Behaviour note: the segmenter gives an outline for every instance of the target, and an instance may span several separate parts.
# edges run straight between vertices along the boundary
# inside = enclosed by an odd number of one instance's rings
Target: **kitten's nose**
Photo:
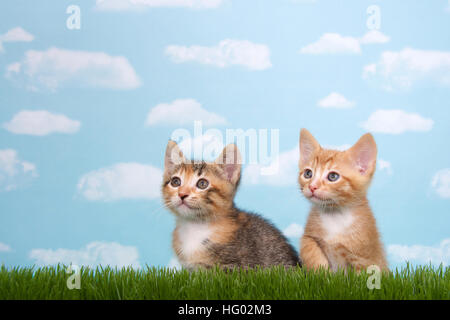
[[[188,195],[187,193],[186,193],[179,193],[179,196],[182,201],[189,196]]]
[[[314,191],[318,189],[317,186],[313,185],[310,185],[309,188],[312,193],[314,193]]]

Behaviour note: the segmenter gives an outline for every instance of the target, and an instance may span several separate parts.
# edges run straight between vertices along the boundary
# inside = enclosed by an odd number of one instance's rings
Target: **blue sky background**
[[[280,152],[287,154],[297,146],[300,127],[308,128],[323,145],[351,145],[369,129],[374,134],[384,166],[377,171],[369,196],[392,267],[407,259],[417,263],[450,263],[450,153],[447,143],[450,132],[450,4],[446,1],[346,1],[345,6],[336,1],[247,1],[225,0],[210,8],[167,6],[113,10],[96,7],[96,1],[28,1],[0,2],[0,35],[19,27],[34,39],[19,37],[14,41],[3,36],[0,55],[0,261],[9,266],[54,263],[58,261],[85,264],[103,263],[166,266],[174,256],[170,244],[174,219],[156,195],[159,181],[147,183],[155,191],[150,195],[112,190],[103,176],[94,176],[104,168],[114,171],[120,163],[135,163],[162,170],[164,150],[173,131],[178,128],[193,129],[193,123],[182,123],[186,115],[174,114],[153,125],[145,125],[150,110],[163,103],[170,104],[178,99],[195,99],[202,109],[226,119],[226,124],[203,125],[220,129],[280,129]],[[310,207],[297,188],[295,160],[288,161],[291,179],[281,185],[262,178],[251,184],[245,176],[236,200],[238,207],[263,214],[284,231],[291,225],[290,239],[296,247]],[[258,70],[249,68],[244,61],[253,61],[252,55],[242,58],[243,63],[222,67],[197,61],[177,61],[165,51],[168,45],[214,47],[226,38],[264,46],[271,54],[265,58],[272,65]],[[53,57],[41,65],[35,74],[25,70],[24,56],[30,50],[46,53],[51,47],[73,52],[98,53],[126,59],[125,67],[133,71],[138,79],[128,88],[129,77],[111,89],[109,72],[117,61],[104,68],[95,60],[87,70],[69,73],[73,64],[66,59],[55,68]],[[40,135],[30,129],[8,130],[8,123],[23,110],[33,111],[42,110],[79,122],[72,131],[54,124],[50,134]],[[351,37],[361,50],[357,54],[348,48],[336,53],[325,43],[320,54],[299,52],[328,33]],[[380,32],[390,40],[364,44],[358,42],[368,31],[366,10],[371,5],[379,6],[381,14]],[[86,195],[77,185],[91,172],[105,193],[95,199]],[[74,3],[81,8],[81,29],[68,30],[66,8]],[[361,125],[379,110],[401,110],[401,115],[392,121],[392,114],[365,127]],[[331,103],[329,108],[320,107],[318,102],[335,91],[354,104]],[[394,53],[395,61],[390,65],[382,64],[384,52]],[[18,61],[23,68],[9,76],[7,68]],[[59,85],[49,89],[43,79],[54,76]],[[377,67],[375,74],[364,76],[364,67],[373,64]],[[14,160],[1,160],[6,150],[15,150]],[[27,172],[22,165],[24,161],[35,166]],[[36,126],[49,126],[49,122],[41,121]],[[188,115],[202,120],[202,114]],[[331,48],[342,48],[336,42]]]

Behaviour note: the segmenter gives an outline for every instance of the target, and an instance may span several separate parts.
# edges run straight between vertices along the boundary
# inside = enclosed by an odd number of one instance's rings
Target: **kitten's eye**
[[[308,169],[307,168],[304,172],[304,176],[306,179],[310,179],[311,178],[313,174],[312,170]]]
[[[178,177],[174,177],[170,180],[172,181],[170,182],[172,187],[179,187],[181,184],[181,179]]]
[[[332,182],[337,181],[339,179],[340,175],[338,173],[334,172],[330,172],[328,175],[328,180]]]
[[[206,179],[199,179],[197,183],[197,187],[200,189],[206,189],[208,187],[209,183]]]

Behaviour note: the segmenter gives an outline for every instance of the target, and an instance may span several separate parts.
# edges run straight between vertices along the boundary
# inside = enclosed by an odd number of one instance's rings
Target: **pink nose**
[[[317,190],[317,186],[311,185],[310,184],[309,188],[312,193],[314,193],[315,190]]]
[[[188,194],[186,193],[179,193],[179,196],[181,200],[183,200],[188,197]]]

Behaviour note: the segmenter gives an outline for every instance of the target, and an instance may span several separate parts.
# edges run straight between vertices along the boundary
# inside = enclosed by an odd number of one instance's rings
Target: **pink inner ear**
[[[363,174],[365,174],[367,170],[367,166],[365,166],[358,164],[358,168],[360,173]]]
[[[313,146],[305,144],[303,147],[301,145],[300,150],[300,163],[302,166],[309,162],[311,159],[314,152]]]
[[[235,171],[236,171],[237,167],[237,165],[233,164],[225,164],[224,166],[224,170],[226,174],[228,180],[231,180]]]
[[[357,157],[356,164],[358,169],[361,174],[365,174],[367,171],[369,167],[371,161],[373,157],[372,151],[369,149],[363,149],[361,150],[360,150]]]

